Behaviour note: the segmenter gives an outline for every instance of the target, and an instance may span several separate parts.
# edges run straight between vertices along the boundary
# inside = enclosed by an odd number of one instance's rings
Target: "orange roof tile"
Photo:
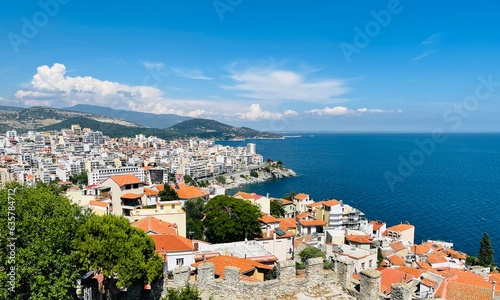
[[[433,264],[441,263],[445,263],[447,262],[446,258],[445,258],[442,256],[434,254],[428,254],[427,257],[427,262],[432,265]]]
[[[427,247],[431,249],[435,252],[439,251],[443,249],[443,246],[439,244],[437,244],[433,242],[425,242],[420,245],[422,245]]]
[[[103,207],[107,207],[105,208],[109,207],[109,203],[105,202],[98,201],[92,200],[90,201],[89,202],[89,206],[94,206]]]
[[[267,224],[270,223],[276,223],[281,222],[278,219],[270,215],[265,214],[260,218],[259,219],[260,221]]]
[[[307,207],[311,207],[310,208],[322,206],[322,202],[313,202],[315,203],[311,203],[307,205]]]
[[[309,216],[309,217],[313,217],[312,214],[311,214],[308,212],[303,212],[298,215],[297,216],[298,219],[302,219]]]
[[[413,245],[410,247],[410,251],[415,254],[418,255],[423,255],[430,251],[431,250],[427,247],[422,245]]]
[[[407,273],[411,275],[416,278],[419,278],[424,272],[423,270],[419,269],[412,268],[405,265],[403,266],[401,266],[397,269],[405,273]]]
[[[333,200],[323,201],[322,203],[324,206],[328,207],[337,206],[335,205],[340,205],[340,202],[338,200],[332,199]]]
[[[405,260],[401,257],[397,255],[393,255],[388,257],[387,258],[392,265],[397,266],[405,266]]]
[[[144,188],[144,192],[146,195],[147,196],[154,196],[159,194],[159,191],[148,188]]]
[[[120,198],[125,199],[134,199],[141,198],[141,195],[134,193],[127,193],[123,194]]]
[[[408,224],[400,224],[398,225],[397,225],[387,228],[388,231],[400,232],[405,231],[409,229],[415,228],[413,227],[415,226]]]
[[[224,268],[227,266],[231,266],[239,268],[242,275],[257,268],[268,270],[272,270],[273,266],[264,265],[258,262],[247,259],[230,256],[218,256],[212,257],[207,259],[206,262],[210,262],[214,264],[214,273],[220,277],[218,278],[224,278]],[[204,263],[204,260],[196,263],[192,264],[193,267],[198,268],[200,264]]]
[[[111,176],[110,178],[121,187],[122,186],[130,184],[138,184],[143,182],[133,174],[128,174],[126,175],[121,175]]]
[[[326,224],[326,222],[321,220],[299,220],[299,222],[302,226],[306,227],[319,226],[325,226]]]
[[[393,250],[396,251],[401,251],[406,249],[406,248],[402,243],[398,241],[399,242],[395,242],[390,245]]]
[[[301,201],[306,199],[310,196],[308,194],[300,193],[298,195],[297,193],[294,197],[294,199],[299,200],[297,201]]]
[[[360,244],[371,244],[373,243],[373,239],[370,236],[366,235],[346,235],[345,237],[347,241]]]
[[[377,270],[381,271],[382,275],[381,276],[381,282],[380,291],[383,293],[387,294],[389,293],[391,289],[391,285],[397,283],[406,282],[414,278],[412,275],[403,272],[398,270],[399,269],[385,268],[377,268]]]
[[[421,269],[428,270],[432,269],[432,266],[426,262],[420,261],[422,262],[416,262],[417,267],[419,267]]]
[[[288,205],[293,204],[293,202],[289,200],[285,199],[280,199],[281,203],[284,205]]]
[[[373,226],[373,230],[376,231],[380,229],[383,225],[384,225],[386,224],[380,221],[372,221],[370,222]]]
[[[192,244],[191,240],[176,234],[163,234],[161,235],[151,235],[155,243],[155,250],[159,253],[177,252],[184,251],[190,251],[194,250],[193,244]]]
[[[421,284],[423,284],[428,287],[432,287],[435,290],[438,285],[438,283],[433,281],[426,278],[425,278],[421,280]]]
[[[161,220],[154,217],[147,217],[142,219],[135,222],[131,223],[131,225],[144,231],[147,233],[160,234],[177,234],[177,225],[167,222]]]
[[[444,298],[448,300],[490,300],[491,298],[492,284],[484,279],[483,276],[457,269],[452,269],[439,272],[439,274],[446,277],[445,281],[439,287],[436,292],[436,296]],[[500,292],[500,287],[497,285],[495,290]]]
[[[179,184],[176,186],[175,184],[171,184],[170,187],[177,192],[179,199],[190,199],[201,198],[205,197],[210,193],[201,190],[200,188],[193,186],[189,186],[185,184]],[[178,186],[179,188],[176,187]]]
[[[467,254],[454,250],[450,249],[446,249],[442,251],[446,253],[450,256],[457,259],[466,259],[467,255]]]
[[[157,184],[156,187],[158,190],[159,191],[163,191],[164,189],[164,184]]]
[[[290,229],[295,228],[297,227],[296,223],[296,219],[294,218],[281,218],[280,221],[279,228],[285,231],[287,231]]]
[[[240,192],[235,193],[233,197],[240,197],[244,199],[251,200],[257,200],[263,197],[264,196],[259,195],[255,193],[249,193],[238,191]]]

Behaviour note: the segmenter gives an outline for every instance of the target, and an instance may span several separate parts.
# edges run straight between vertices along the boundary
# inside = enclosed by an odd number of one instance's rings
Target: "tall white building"
[[[247,154],[250,155],[256,154],[256,144],[252,143],[248,143],[247,146]]]
[[[118,168],[103,168],[94,170],[88,173],[88,185],[98,184],[102,182],[112,176],[119,175],[133,174],[143,182],[144,182],[145,178],[144,172],[143,168],[137,167],[122,167]]]

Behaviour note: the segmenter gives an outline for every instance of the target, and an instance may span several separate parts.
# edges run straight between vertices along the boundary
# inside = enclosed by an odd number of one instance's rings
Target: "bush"
[[[221,184],[225,184],[226,182],[226,180],[224,176],[218,176],[214,179],[217,179],[215,180]]]
[[[169,288],[168,287],[166,296],[161,299],[163,300],[200,300],[202,299],[198,290],[196,287],[193,287],[188,284],[186,284],[183,288],[179,289]]]
[[[333,267],[333,265],[331,261],[330,260],[326,260],[325,262],[324,260],[323,269],[327,270],[331,270]]]
[[[253,170],[251,171],[250,172],[250,176],[257,178],[258,177],[258,173],[254,170]]]
[[[302,263],[296,262],[296,269],[298,270],[302,270],[306,268],[306,264],[307,263],[303,262]]]

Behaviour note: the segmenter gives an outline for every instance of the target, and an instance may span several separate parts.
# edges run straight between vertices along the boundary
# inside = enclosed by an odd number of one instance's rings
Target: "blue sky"
[[[428,1],[291,1],[227,0],[205,1],[121,1],[117,3],[71,0],[42,0],[38,1],[4,1],[0,6],[0,104],[16,106],[40,105],[66,107],[80,103],[156,113],[170,113],[215,119],[229,124],[265,130],[386,131],[431,131],[438,128],[447,131],[500,131],[498,93],[500,86],[500,3],[494,0],[452,3],[439,3]]]

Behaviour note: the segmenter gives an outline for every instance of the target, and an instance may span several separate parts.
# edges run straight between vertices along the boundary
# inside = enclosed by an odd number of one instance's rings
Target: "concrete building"
[[[414,244],[415,227],[413,225],[407,224],[400,224],[387,228],[387,237],[397,240],[403,240],[407,241],[412,244]]]

